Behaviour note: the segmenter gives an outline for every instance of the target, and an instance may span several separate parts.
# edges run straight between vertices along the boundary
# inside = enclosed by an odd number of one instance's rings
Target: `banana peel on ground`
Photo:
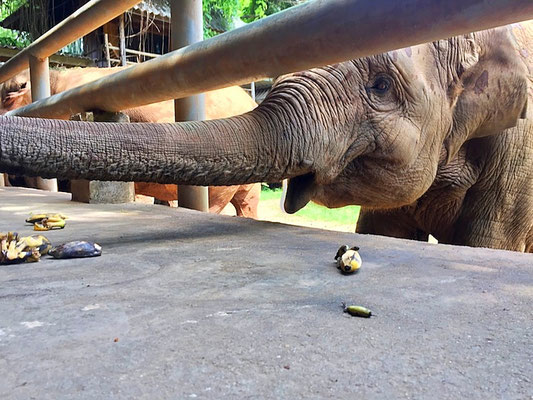
[[[40,260],[41,256],[47,254],[51,247],[51,243],[45,236],[39,235],[35,235],[23,237],[19,237],[18,233],[14,232],[9,232],[6,234],[0,232],[0,265],[14,264],[26,262],[36,262]]]
[[[34,224],[34,231],[46,231],[54,229],[63,229],[65,226],[67,217],[61,214],[54,214],[39,213],[35,214],[31,214],[29,218],[25,222]]]
[[[354,273],[359,271],[362,265],[362,260],[358,252],[360,247],[354,246],[350,248],[348,245],[344,245],[339,248],[335,257],[337,268],[345,275]]]

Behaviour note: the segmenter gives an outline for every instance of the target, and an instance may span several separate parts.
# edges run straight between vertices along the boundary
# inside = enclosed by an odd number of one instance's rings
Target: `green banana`
[[[356,306],[352,305],[348,306],[343,301],[342,305],[343,307],[343,311],[353,316],[361,317],[365,318],[369,318],[372,316],[372,312],[368,309],[364,307],[360,306]]]

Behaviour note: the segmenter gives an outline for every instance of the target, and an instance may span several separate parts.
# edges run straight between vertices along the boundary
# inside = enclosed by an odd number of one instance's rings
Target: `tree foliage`
[[[27,33],[4,28],[0,27],[0,46],[18,47],[20,48],[28,46],[30,43],[30,39]],[[0,0],[0,21],[4,20],[7,17],[14,11],[24,4],[26,0]]]
[[[241,11],[241,19],[246,22],[252,22],[285,9],[304,2],[306,0],[243,0]]]
[[[238,0],[203,0],[204,28],[204,38],[211,37],[231,29],[233,26],[234,19],[240,17],[241,7]]]
[[[245,22],[252,22],[290,7],[304,2],[306,0],[203,0],[204,19],[205,23],[204,33],[205,37],[210,37],[233,28],[235,20],[240,19]]]

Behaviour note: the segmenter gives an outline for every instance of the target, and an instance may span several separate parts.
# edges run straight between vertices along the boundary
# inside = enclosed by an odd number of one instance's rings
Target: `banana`
[[[40,260],[41,255],[37,248],[33,248],[33,249],[27,251],[23,251],[18,254],[18,259],[20,259],[16,261],[25,262],[36,262]]]
[[[46,231],[54,229],[63,229],[65,226],[65,220],[64,220],[60,218],[46,218],[39,222],[35,222],[34,225],[34,230],[37,231]]]
[[[39,235],[31,235],[33,236],[22,237],[17,243],[17,248],[21,248],[21,251],[25,249],[31,248],[35,248],[39,251],[40,255],[46,255],[51,248],[51,243],[45,236]]]
[[[18,239],[18,233],[16,232],[8,232],[7,237],[7,241],[10,242],[14,240],[17,241]]]
[[[349,250],[349,246],[347,245],[342,245],[338,250],[335,257],[333,258],[336,260],[338,260],[339,257],[343,257],[342,256],[345,252]]]
[[[370,318],[372,316],[372,312],[368,309],[364,307],[360,306],[356,306],[352,305],[348,306],[343,302],[342,304],[344,312],[354,316],[366,318]]]
[[[10,261],[16,260],[18,257],[18,251],[16,247],[16,241],[12,240],[9,244],[8,249],[6,255],[7,260]]]
[[[51,228],[52,229],[56,228],[63,229],[65,226],[65,221],[66,220],[53,218],[53,219],[48,218],[44,220],[43,219],[43,224]]]
[[[36,235],[25,237],[21,237],[15,232],[9,232],[5,234],[0,233],[0,264],[11,264],[25,262],[34,262],[39,261],[41,256],[47,253],[51,247],[50,241],[45,237],[41,235]]]
[[[49,219],[55,221],[63,220],[68,219],[68,217],[64,215],[60,214],[53,214],[40,213],[36,214],[31,214],[29,218],[25,220],[28,223],[32,223],[41,222],[45,219]]]
[[[55,215],[51,215],[46,218],[47,221],[50,222],[60,222],[65,220],[66,219],[57,214]]]
[[[359,247],[355,246],[350,249],[347,244],[339,248],[339,249],[335,257],[337,264],[337,268],[344,274],[350,274],[356,272],[361,268],[362,264],[362,260],[358,252]]]
[[[44,224],[38,223],[36,222],[34,225],[34,231],[46,231],[51,230],[48,227],[43,225]]]
[[[42,221],[43,219],[47,217],[47,214],[31,214],[29,218],[24,221],[28,223],[33,223]]]

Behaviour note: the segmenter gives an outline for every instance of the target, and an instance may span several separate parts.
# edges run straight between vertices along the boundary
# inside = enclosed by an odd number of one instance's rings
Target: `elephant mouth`
[[[314,196],[316,192],[317,186],[314,173],[308,173],[303,175],[297,176],[284,181],[284,187],[282,201],[282,207],[285,212],[289,214],[294,214],[305,206]]]

